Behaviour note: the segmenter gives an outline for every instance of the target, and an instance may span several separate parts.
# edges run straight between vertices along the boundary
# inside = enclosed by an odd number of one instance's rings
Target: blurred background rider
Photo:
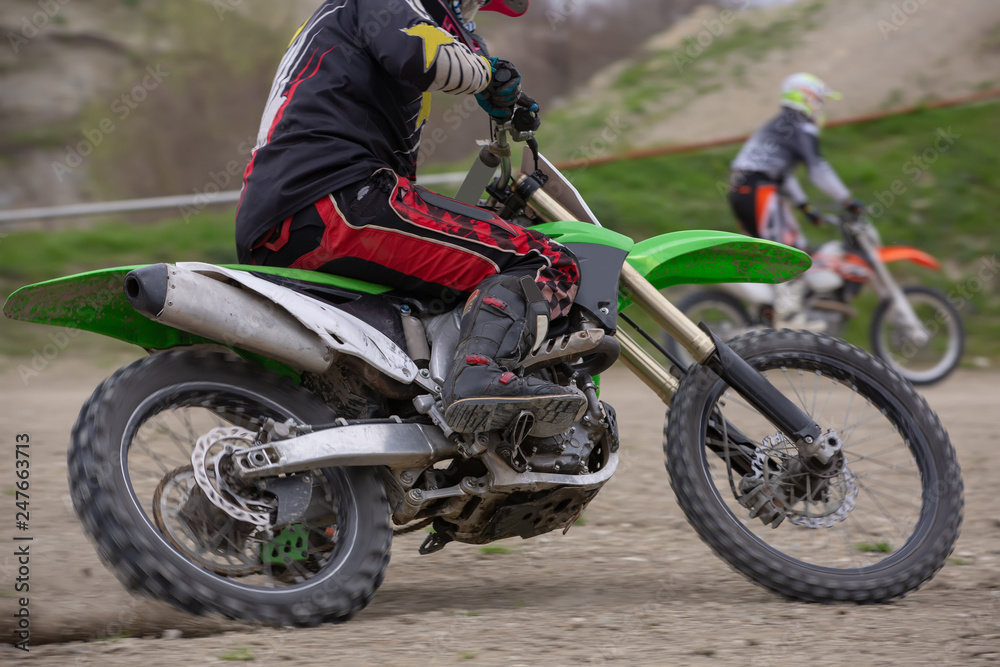
[[[815,212],[794,172],[801,165],[805,165],[811,182],[833,200],[839,202],[853,215],[859,215],[864,208],[851,194],[829,162],[822,156],[819,139],[824,119],[822,111],[827,100],[840,99],[840,95],[815,76],[804,72],[787,77],[781,87],[781,112],[751,136],[731,164],[729,201],[740,225],[747,234],[806,250],[807,242],[789,204],[789,200],[814,224],[821,225],[821,217]],[[803,305],[807,285],[801,278],[777,286],[775,306],[775,328],[815,328],[804,318]]]

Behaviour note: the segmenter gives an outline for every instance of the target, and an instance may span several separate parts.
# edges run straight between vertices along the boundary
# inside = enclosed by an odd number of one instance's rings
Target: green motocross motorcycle
[[[142,346],[150,355],[121,369],[95,390],[73,428],[68,471],[74,507],[101,557],[126,587],[186,610],[272,624],[307,625],[347,619],[370,603],[385,574],[393,534],[433,526],[420,551],[432,554],[452,542],[478,544],[569,529],[620,465],[616,411],[599,396],[599,375],[619,360],[668,405],[665,433],[666,466],[678,501],[692,526],[719,556],[752,580],[784,596],[807,601],[886,602],[912,592],[939,571],[956,542],[962,517],[963,486],[953,447],[937,416],[896,371],[863,351],[826,335],[788,331],[761,331],[725,344],[707,328],[691,322],[659,292],[671,285],[787,281],[809,268],[809,256],[786,246],[719,231],[683,231],[638,242],[602,227],[572,185],[540,153],[529,124],[517,115],[494,129],[467,178],[452,206],[482,205],[516,224],[531,225],[569,247],[580,261],[582,280],[574,309],[518,370],[582,391],[589,401],[570,430],[556,435],[537,433],[527,412],[504,430],[457,435],[442,418],[441,388],[458,339],[461,303],[429,303],[378,285],[308,271],[186,262],[107,269],[24,287],[12,295],[3,309],[7,317],[91,331]],[[654,349],[663,332],[647,332],[624,310],[631,306],[675,338],[699,365],[658,362]],[[512,141],[526,143],[520,176],[511,175]]]

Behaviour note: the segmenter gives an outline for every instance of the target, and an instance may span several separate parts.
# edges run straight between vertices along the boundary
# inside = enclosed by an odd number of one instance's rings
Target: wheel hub
[[[199,438],[193,450],[191,458],[195,478],[198,486],[212,504],[237,520],[259,526],[266,527],[271,525],[271,513],[275,508],[275,503],[266,499],[245,497],[246,489],[236,489],[226,478],[225,472],[228,468],[233,454],[237,449],[253,446],[256,439],[255,434],[245,429],[237,427],[218,427]]]
[[[844,521],[855,507],[859,490],[855,473],[850,470],[842,453],[839,438],[823,439],[831,445],[823,451],[826,464],[820,467],[804,463],[795,448],[782,433],[764,438],[756,450],[751,464],[752,472],[744,476],[739,485],[741,494],[740,503],[749,509],[751,518],[758,518],[764,523],[776,527],[786,518],[794,525],[810,528],[827,528]],[[805,506],[800,509],[791,509],[800,504]]]
[[[256,530],[254,525],[238,521],[229,516],[210,502],[195,481],[193,467],[185,466],[174,470],[163,477],[156,489],[153,499],[153,511],[154,519],[161,533],[178,549],[203,566],[226,576],[241,576],[257,572],[260,567],[260,560],[253,551],[247,551],[246,546]]]

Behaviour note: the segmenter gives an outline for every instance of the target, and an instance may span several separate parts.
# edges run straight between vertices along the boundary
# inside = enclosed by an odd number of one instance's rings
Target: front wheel
[[[965,333],[960,314],[942,292],[922,286],[903,287],[903,293],[911,308],[929,336],[926,340],[915,339],[904,320],[895,313],[892,300],[888,299],[881,302],[873,315],[870,332],[872,348],[876,355],[894,367],[904,377],[916,385],[927,385],[941,381],[955,369],[963,353]]]
[[[267,523],[274,515],[274,496],[261,492],[261,486],[243,484],[231,474],[231,448],[251,444],[267,419],[308,424],[328,423],[337,417],[322,401],[289,381],[232,355],[199,350],[157,353],[122,369],[99,387],[82,409],[73,431],[69,457],[70,488],[74,506],[99,555],[126,587],[195,614],[210,612],[237,619],[279,625],[306,625],[345,620],[371,601],[388,564],[392,532],[385,490],[376,471],[368,468],[333,468],[285,477],[279,481],[309,487],[309,506],[292,522],[273,527]]]
[[[957,539],[962,518],[963,487],[954,449],[938,418],[900,375],[864,351],[829,336],[792,331],[768,332],[747,335],[731,343],[731,348],[827,430],[834,429],[843,441],[842,456],[823,474],[806,473],[795,445],[712,371],[702,366],[691,369],[683,379],[668,416],[665,446],[668,472],[679,503],[693,527],[720,557],[755,582],[788,597],[813,602],[850,601],[861,603],[887,602],[918,588],[942,567]],[[761,497],[774,501],[765,506]]]

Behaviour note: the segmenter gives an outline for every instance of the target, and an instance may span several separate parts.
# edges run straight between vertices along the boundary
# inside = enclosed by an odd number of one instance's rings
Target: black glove
[[[535,132],[540,128],[541,122],[539,115],[539,107],[533,98],[522,92],[517,101],[517,107],[513,113],[512,124],[515,130],[522,132]]]
[[[797,206],[803,214],[810,222],[816,226],[820,226],[824,223],[822,217],[818,214],[810,203],[806,202]]]
[[[852,199],[845,203],[845,209],[849,214],[855,218],[859,218],[865,211],[865,206],[859,199]]]
[[[520,89],[521,75],[515,66],[508,61],[494,58],[489,58],[494,71],[490,83],[483,92],[476,94],[476,98],[480,106],[492,117],[501,121],[506,121],[511,118],[521,93]]]

